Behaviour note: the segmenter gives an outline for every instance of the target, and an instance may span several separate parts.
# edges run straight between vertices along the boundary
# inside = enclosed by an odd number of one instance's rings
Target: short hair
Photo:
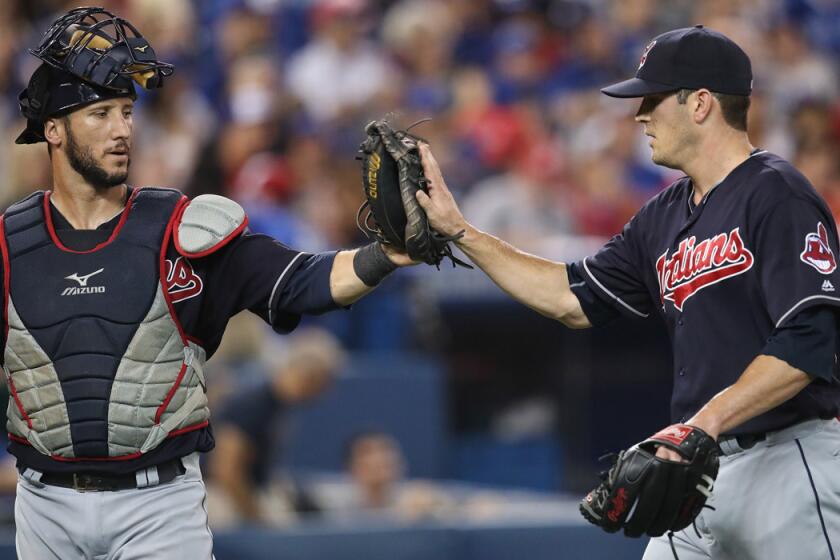
[[[747,132],[747,122],[748,110],[750,106],[750,97],[748,96],[725,94],[717,92],[712,92],[712,95],[719,101],[724,119],[728,125],[737,130]],[[681,104],[685,104],[689,95],[698,90],[692,89],[680,89],[677,93],[677,101]]]

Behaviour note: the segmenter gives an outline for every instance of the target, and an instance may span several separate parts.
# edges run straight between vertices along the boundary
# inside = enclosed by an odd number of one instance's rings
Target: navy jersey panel
[[[825,204],[803,176],[780,157],[760,151],[738,166],[696,206],[692,205],[693,187],[685,176],[646,204],[627,226],[597,254],[577,264],[587,287],[627,316],[655,309],[663,317],[674,347],[673,421],[686,421],[723,388],[733,384],[763,350],[776,326],[811,306],[840,304],[831,289],[839,282],[833,256],[838,253],[836,228]],[[733,434],[762,432],[780,428],[804,419],[837,415],[840,392],[836,378],[816,381],[788,402],[734,429]]]

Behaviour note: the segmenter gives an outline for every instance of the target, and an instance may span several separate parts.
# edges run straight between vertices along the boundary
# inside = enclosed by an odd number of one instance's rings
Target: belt
[[[87,473],[43,473],[39,480],[41,484],[70,488],[80,491],[112,491],[142,488],[170,482],[180,475],[184,474],[186,470],[180,459],[175,459],[156,466],[125,474]]]

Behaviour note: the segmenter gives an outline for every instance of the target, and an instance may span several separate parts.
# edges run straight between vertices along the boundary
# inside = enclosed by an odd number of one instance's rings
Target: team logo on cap
[[[822,274],[831,274],[837,267],[836,260],[829,245],[827,231],[822,222],[818,222],[817,227],[817,232],[808,233],[805,238],[805,247],[803,251],[800,255],[800,259],[805,263],[813,267]]]
[[[646,62],[649,53],[656,43],[657,41],[654,39],[647,45],[640,59],[639,65],[637,71],[643,67]]]
[[[753,254],[747,249],[740,235],[738,227],[727,233],[722,233],[710,238],[697,242],[696,237],[692,236],[681,241],[677,249],[669,259],[667,249],[657,260],[656,267],[660,288],[661,299],[663,304],[667,299],[681,312],[686,301],[701,290],[707,287],[744,273],[752,267],[754,262]]]

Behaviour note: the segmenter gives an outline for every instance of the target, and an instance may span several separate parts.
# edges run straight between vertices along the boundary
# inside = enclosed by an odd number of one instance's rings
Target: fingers
[[[687,462],[679,453],[671,449],[661,446],[660,445],[657,449],[656,455],[658,458],[670,461],[682,463]]]
[[[446,188],[440,168],[427,143],[420,143],[419,148],[425,176],[430,181],[432,189],[437,188],[445,189]]]
[[[431,205],[431,200],[429,196],[421,190],[417,190],[415,194],[417,200],[420,205],[424,210],[428,210],[430,203]]]

